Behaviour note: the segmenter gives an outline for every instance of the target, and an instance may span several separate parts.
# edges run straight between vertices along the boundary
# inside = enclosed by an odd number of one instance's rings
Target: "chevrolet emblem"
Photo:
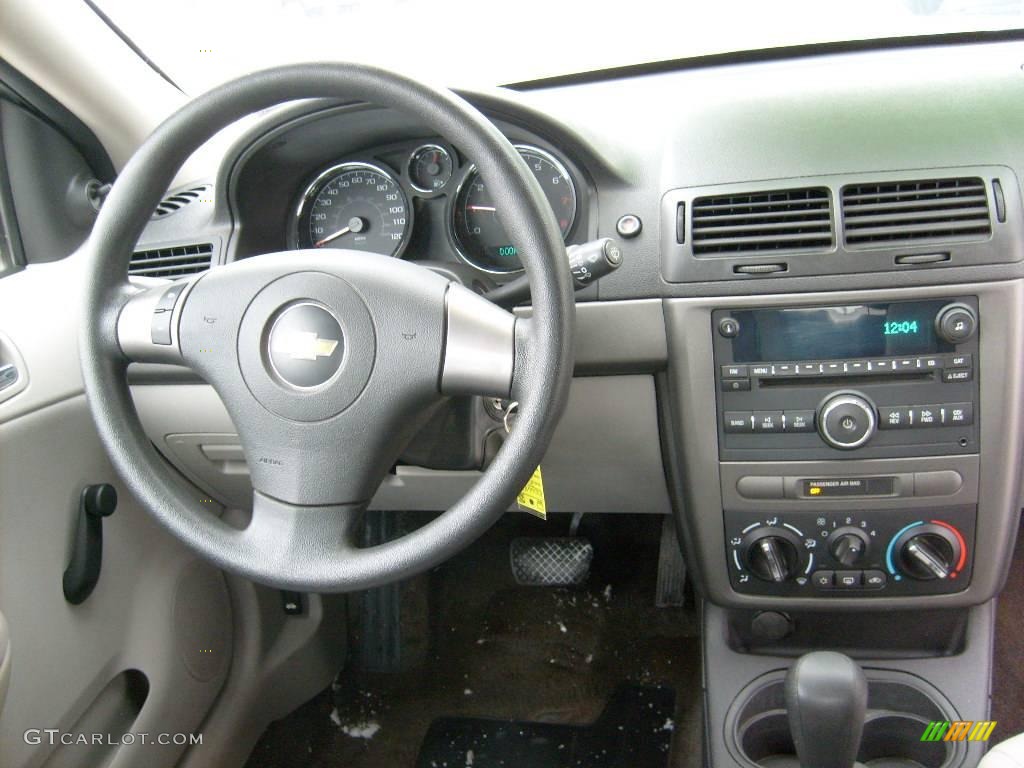
[[[301,331],[285,334],[280,334],[280,340],[275,339],[277,350],[296,360],[316,361],[320,357],[331,357],[338,345],[338,340],[328,339],[320,339],[316,331]]]

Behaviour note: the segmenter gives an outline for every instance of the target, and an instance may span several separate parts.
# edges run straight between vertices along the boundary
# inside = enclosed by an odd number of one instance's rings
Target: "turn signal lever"
[[[623,262],[623,253],[618,244],[611,238],[603,238],[578,245],[571,245],[566,248],[575,289],[582,290],[602,277],[616,270]],[[526,276],[522,275],[505,284],[483,294],[485,298],[500,306],[513,306],[530,298],[529,282]]]

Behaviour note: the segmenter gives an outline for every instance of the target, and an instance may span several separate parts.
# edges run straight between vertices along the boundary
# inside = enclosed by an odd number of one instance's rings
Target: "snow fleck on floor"
[[[469,688],[465,688],[463,692],[465,696],[469,696],[473,695],[473,691]]]
[[[474,763],[474,754],[473,750],[468,750],[466,754],[466,760],[465,764],[467,768],[471,768]]]
[[[612,597],[612,585],[608,584],[603,591],[603,595],[606,602],[610,602]]]
[[[566,625],[561,621],[557,621],[557,625],[561,633],[563,633],[563,634],[568,632]]]
[[[333,723],[341,729],[343,733],[352,738],[364,739],[368,740],[373,738],[381,729],[380,724],[374,721],[368,721],[356,723],[343,724],[336,707],[330,714],[330,718]]]
[[[667,718],[661,729],[661,730],[668,731],[674,731],[675,727],[674,721],[670,718]]]

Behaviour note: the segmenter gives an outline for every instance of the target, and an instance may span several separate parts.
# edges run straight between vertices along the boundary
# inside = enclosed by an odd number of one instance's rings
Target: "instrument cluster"
[[[437,259],[438,240],[446,241],[447,250],[472,267],[495,276],[511,275],[522,271],[515,237],[506,232],[489,186],[471,162],[445,141],[429,140],[378,148],[332,163],[311,175],[298,193],[288,235],[289,248],[334,248],[372,252],[399,258]],[[551,151],[525,142],[514,145],[541,186],[567,243],[577,233],[581,204],[579,188],[566,162]]]

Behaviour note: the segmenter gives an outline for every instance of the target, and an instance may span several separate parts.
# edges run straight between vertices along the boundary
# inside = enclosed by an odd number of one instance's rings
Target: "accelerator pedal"
[[[573,536],[569,537],[520,538],[512,540],[510,548],[510,559],[513,575],[517,584],[527,586],[561,587],[579,585],[585,582],[589,574],[594,552],[592,543],[586,538]]]

